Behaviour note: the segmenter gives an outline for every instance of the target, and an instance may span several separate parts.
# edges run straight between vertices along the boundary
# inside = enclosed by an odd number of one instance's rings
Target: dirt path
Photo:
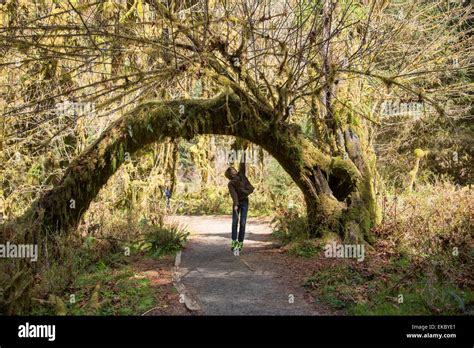
[[[206,315],[313,315],[324,314],[316,308],[314,304],[310,304],[304,290],[299,282],[290,283],[280,267],[273,267],[271,251],[274,247],[270,238],[271,229],[267,220],[263,219],[249,218],[247,224],[247,231],[245,245],[240,257],[234,256],[230,249],[230,234],[231,218],[219,216],[174,216],[169,218],[170,221],[178,221],[192,233],[186,248],[182,253],[179,270],[181,282],[196,301],[201,309],[195,313]]]

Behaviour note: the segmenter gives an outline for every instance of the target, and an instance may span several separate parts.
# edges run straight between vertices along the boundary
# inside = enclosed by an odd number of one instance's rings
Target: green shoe
[[[238,248],[239,244],[240,243],[236,240],[232,240],[231,245],[231,250],[233,251]]]
[[[237,245],[238,243],[237,247],[239,250],[240,252],[243,248],[243,242],[238,242]]]

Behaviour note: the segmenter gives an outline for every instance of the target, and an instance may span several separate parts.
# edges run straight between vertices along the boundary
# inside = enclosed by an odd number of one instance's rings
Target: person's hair
[[[236,169],[233,167],[228,167],[225,172],[224,175],[225,173],[226,178],[231,179],[232,179],[233,176],[232,173],[234,170],[236,173]]]

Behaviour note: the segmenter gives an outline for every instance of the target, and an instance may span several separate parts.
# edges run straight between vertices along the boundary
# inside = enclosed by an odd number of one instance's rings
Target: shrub
[[[174,254],[175,253],[183,248],[188,238],[189,234],[177,224],[172,224],[170,225],[150,225],[145,227],[144,240],[141,249],[146,251],[155,257],[160,257],[164,255]]]

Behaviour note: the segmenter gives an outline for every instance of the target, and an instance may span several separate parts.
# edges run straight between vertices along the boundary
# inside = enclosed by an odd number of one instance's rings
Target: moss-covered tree
[[[25,25],[31,15],[24,1],[17,0],[9,3],[2,17],[4,52],[21,59],[9,65],[31,68],[43,62],[29,57],[44,57],[45,51],[55,53],[55,68],[47,75],[52,89],[19,103],[12,92],[4,106],[10,125],[15,117],[33,118],[39,114],[60,118],[62,113],[53,106],[65,99],[95,101],[95,117],[113,114],[115,119],[90,147],[69,164],[58,184],[41,195],[21,219],[36,222],[31,234],[36,235],[50,231],[65,231],[75,226],[100,189],[123,162],[143,146],[169,138],[191,138],[199,134],[223,134],[236,136],[260,145],[276,158],[302,191],[306,201],[309,230],[316,236],[332,231],[345,239],[371,241],[370,228],[379,221],[375,190],[377,178],[371,128],[379,100],[394,92],[404,96],[409,95],[443,112],[424,88],[424,81],[418,76],[436,76],[442,48],[466,52],[464,38],[454,49],[447,38],[430,43],[428,35],[411,35],[414,25],[433,28],[437,19],[416,14],[433,10],[431,5],[391,5],[387,2],[369,1],[363,3],[323,1],[249,1],[233,4],[218,2],[181,2],[137,1],[135,6],[123,6],[115,2],[45,2],[45,9],[52,14],[35,20],[35,25]],[[202,95],[215,97],[195,100],[183,80],[201,81]],[[37,152],[43,151],[52,140],[69,127],[41,137]],[[468,11],[460,5],[446,11],[451,18],[460,18]],[[409,38],[409,47],[393,51],[386,47],[398,47]],[[128,111],[122,117],[117,111],[128,107]],[[54,83],[67,77],[67,84]],[[87,79],[78,80],[77,75],[87,75]],[[26,81],[32,77],[26,74],[21,76]],[[43,130],[40,124],[31,131]]]
[[[363,177],[367,172],[363,172],[350,160],[324,154],[310,139],[306,138],[297,126],[273,122],[273,116],[261,110],[256,114],[256,105],[245,104],[235,92],[228,91],[210,99],[178,100],[167,102],[152,102],[143,103],[126,115],[112,124],[93,145],[71,163],[59,184],[42,196],[30,209],[26,216],[36,222],[41,231],[67,230],[75,226],[101,188],[119,167],[123,163],[138,150],[151,143],[162,141],[166,138],[191,138],[200,134],[234,135],[250,141],[261,146],[276,158],[300,188],[305,197],[308,214],[308,222],[312,232],[317,235],[330,230],[355,238],[368,238],[369,229],[375,221],[376,208],[370,181]],[[348,133],[347,137],[352,136],[355,156],[361,145],[356,135]]]

